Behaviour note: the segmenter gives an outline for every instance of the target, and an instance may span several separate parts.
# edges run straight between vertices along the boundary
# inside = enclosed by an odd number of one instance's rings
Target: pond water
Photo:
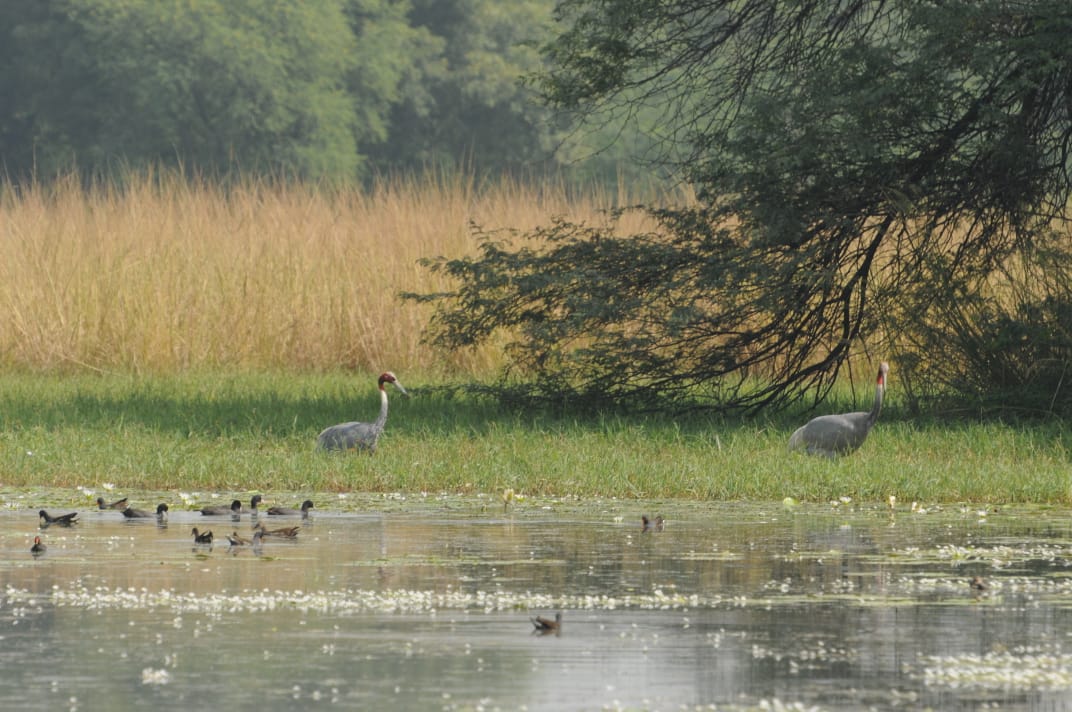
[[[849,501],[820,505],[598,502],[527,499],[505,507],[495,498],[368,498],[362,503],[323,495],[309,520],[259,516],[269,526],[302,525],[296,541],[265,539],[263,546],[230,548],[224,534],[251,535],[251,518],[207,517],[174,504],[165,526],[82,507],[79,525],[40,529],[35,507],[9,500],[0,520],[0,709],[290,709],[324,708],[445,710],[926,709],[1072,710],[1072,513],[1062,510],[857,506]],[[561,630],[541,636],[529,620],[562,612]],[[193,526],[216,534],[212,549],[193,545]],[[641,531],[641,513],[666,517],[663,530]],[[40,558],[29,554],[35,534],[49,547]],[[986,589],[969,584],[978,575]]]

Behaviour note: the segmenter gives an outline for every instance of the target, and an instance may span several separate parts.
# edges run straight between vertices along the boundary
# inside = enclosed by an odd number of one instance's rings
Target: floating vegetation
[[[986,579],[989,593],[1005,595],[1017,595],[1031,597],[1052,597],[1054,602],[1072,604],[1072,578],[1064,577],[1005,576]],[[898,579],[897,584],[907,592],[919,595],[942,594],[964,595],[970,592],[970,579],[965,577],[954,578],[921,576],[923,577],[905,577]]]
[[[1072,554],[1067,547],[1056,544],[1035,542],[1029,545],[1012,546],[1008,545],[997,545],[985,547],[946,545],[938,548],[937,554],[938,558],[957,563],[984,561],[997,569],[1028,560],[1046,562],[1055,565],[1066,565]]]
[[[170,674],[167,670],[163,669],[144,668],[141,673],[142,685],[163,685],[168,684],[171,680]]]
[[[1072,654],[1021,649],[1023,650],[994,652],[983,655],[924,656],[920,662],[922,671],[919,675],[928,687],[968,688],[1009,691],[1042,690],[1054,691],[1072,688]]]
[[[55,587],[49,594],[40,595],[9,586],[0,597],[0,607],[24,608],[49,602],[58,607],[69,607],[90,610],[136,610],[167,609],[174,613],[196,613],[220,617],[228,614],[291,610],[302,612],[340,615],[366,613],[434,614],[437,610],[473,610],[488,613],[499,611],[556,608],[583,610],[614,610],[618,609],[673,610],[715,606],[724,602],[724,598],[666,593],[658,589],[649,594],[607,595],[572,595],[556,596],[526,592],[488,592],[396,590],[377,591],[354,589],[315,592],[266,590],[210,594],[179,593],[172,589],[153,591],[147,589],[95,587],[91,588],[76,584],[68,588]]]
[[[856,660],[858,654],[856,650],[848,647],[834,645],[828,646],[825,641],[820,640],[810,647],[803,647],[793,650],[779,650],[759,644],[752,644],[752,657],[757,660],[769,660],[779,663],[786,662],[790,673],[796,674],[805,669],[813,670],[837,663],[851,663]]]

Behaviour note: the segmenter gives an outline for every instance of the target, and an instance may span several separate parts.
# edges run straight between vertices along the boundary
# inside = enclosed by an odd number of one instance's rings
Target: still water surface
[[[35,507],[0,512],[0,709],[414,709],[594,710],[607,709],[937,709],[1072,710],[1072,513],[1062,510],[859,507],[850,502],[822,505],[524,501],[505,509],[494,499],[371,500],[345,509],[324,495],[309,520],[260,516],[270,526],[302,524],[296,542],[268,540],[260,550],[229,548],[225,533],[250,534],[251,518],[209,517],[174,506],[165,526],[83,508],[78,526],[39,530]],[[559,634],[535,635],[529,616],[564,614]],[[191,527],[213,530],[217,542],[211,549],[193,546]],[[664,530],[641,532],[641,512],[665,516]],[[34,534],[49,546],[44,556],[29,555]],[[968,584],[981,576],[985,591]]]

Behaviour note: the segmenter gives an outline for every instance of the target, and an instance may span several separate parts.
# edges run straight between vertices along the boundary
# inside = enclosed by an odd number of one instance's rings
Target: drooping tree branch
[[[822,398],[849,357],[869,343],[897,349],[899,333],[913,329],[912,310],[926,313],[949,293],[938,283],[983,285],[985,276],[1063,218],[1070,194],[1068,155],[1072,102],[1072,47],[1062,38],[1072,31],[1072,8],[1056,0],[1018,5],[994,1],[859,0],[839,4],[712,0],[565,0],[558,10],[566,28],[547,50],[554,67],[543,81],[549,101],[593,119],[643,103],[664,102],[668,143],[661,160],[688,177],[700,198],[698,206],[645,208],[657,225],[648,233],[622,236],[609,225],[591,226],[560,221],[504,243],[496,233],[482,233],[479,256],[435,263],[460,285],[447,294],[424,296],[440,303],[431,338],[447,346],[478,342],[496,333],[508,334],[512,368],[503,382],[504,391],[533,398],[649,406],[710,407],[746,410],[783,406],[810,391]]]

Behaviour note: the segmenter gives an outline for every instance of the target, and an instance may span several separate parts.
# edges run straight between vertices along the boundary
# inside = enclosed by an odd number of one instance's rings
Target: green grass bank
[[[878,425],[860,451],[835,462],[786,452],[787,436],[811,414],[799,413],[764,421],[728,421],[707,417],[557,417],[506,411],[495,404],[435,391],[435,384],[401,379],[413,396],[406,398],[392,390],[389,424],[375,456],[315,452],[315,436],[325,426],[349,420],[374,420],[379,405],[373,378],[342,373],[314,375],[213,373],[162,376],[0,375],[0,487],[96,488],[111,482],[117,491],[420,492],[499,495],[508,488],[522,495],[709,500],[772,500],[827,501],[843,497],[879,503],[896,496],[898,502],[1069,503],[1072,434],[1061,422],[1004,424],[935,419],[917,421],[899,411],[894,390]],[[823,412],[853,409],[851,402],[832,403]],[[870,407],[869,396],[855,408]]]

